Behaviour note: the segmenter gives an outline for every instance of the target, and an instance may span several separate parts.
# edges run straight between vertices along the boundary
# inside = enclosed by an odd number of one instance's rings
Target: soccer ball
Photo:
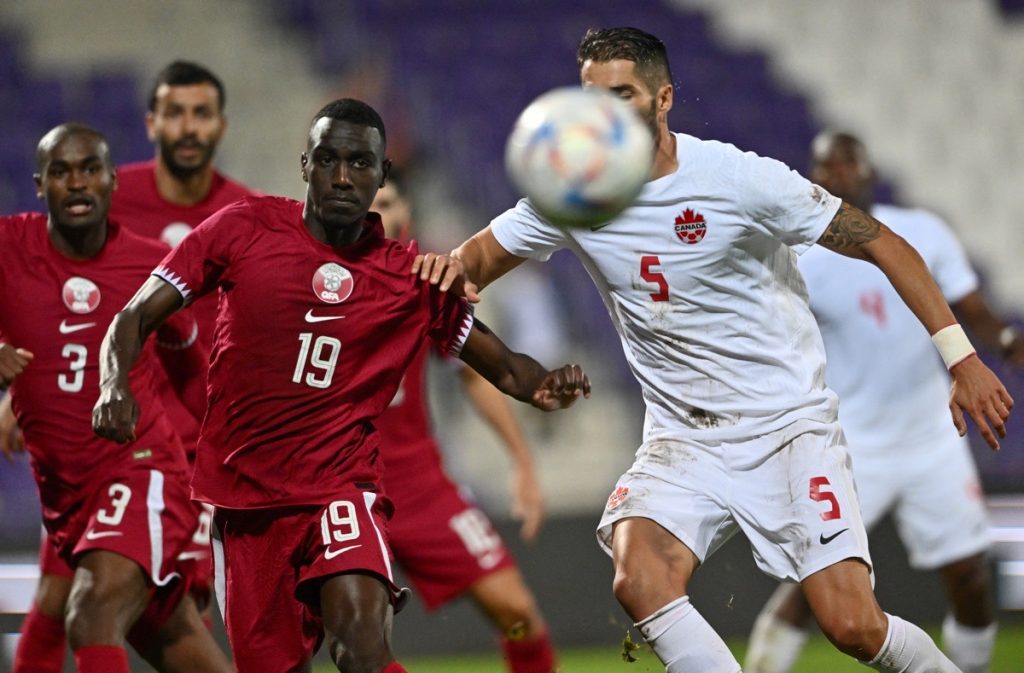
[[[566,87],[552,90],[540,96],[521,113],[507,142],[505,157],[507,173],[515,185],[526,195],[537,212],[553,224],[563,227],[586,227],[602,223],[616,216],[633,202],[648,178],[654,157],[652,133],[626,102],[604,90]]]

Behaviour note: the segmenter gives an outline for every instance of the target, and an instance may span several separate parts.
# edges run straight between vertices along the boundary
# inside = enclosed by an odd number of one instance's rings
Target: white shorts
[[[991,545],[990,529],[978,476],[967,439],[951,431],[929,442],[912,445],[893,445],[883,449],[864,449],[853,444],[853,469],[859,492],[863,519],[869,530],[887,514],[892,513],[901,539],[907,549],[911,566],[920,569],[934,569],[985,551]]]
[[[621,477],[609,499],[597,531],[599,544],[610,554],[614,523],[624,518],[641,517],[655,521],[685,544],[703,562],[738,530],[742,530],[750,542],[755,560],[763,572],[779,580],[801,581],[809,575],[845,559],[857,558],[872,566],[843,434],[839,425],[800,421],[780,430],[745,442],[702,442],[691,440],[651,440],[640,447],[634,465]]]

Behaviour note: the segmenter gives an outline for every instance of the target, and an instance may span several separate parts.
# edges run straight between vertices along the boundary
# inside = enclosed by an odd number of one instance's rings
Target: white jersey
[[[875,449],[899,449],[954,431],[948,412],[949,375],[926,330],[899,297],[884,274],[874,266],[818,248],[801,257],[799,265],[808,286],[812,310],[822,331],[827,354],[827,382],[840,398],[840,421],[853,452]],[[927,211],[879,205],[871,213],[919,251],[947,300],[952,304],[977,288],[977,278],[956,238],[940,219]]]
[[[635,203],[608,224],[592,228],[561,229],[545,222],[525,199],[490,223],[495,239],[511,254],[544,261],[557,249],[568,248],[580,258],[599,290],[619,334],[628,363],[642,387],[647,408],[645,442],[657,438],[743,439],[775,430],[801,418],[831,423],[836,417],[836,398],[824,385],[824,349],[795,259],[820,237],[842,202],[779,162],[743,152],[728,144],[675,134],[679,167],[674,173],[647,183]]]

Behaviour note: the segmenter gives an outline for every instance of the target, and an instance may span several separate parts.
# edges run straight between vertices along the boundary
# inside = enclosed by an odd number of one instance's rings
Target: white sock
[[[888,624],[887,636],[881,650],[871,661],[863,663],[876,670],[891,673],[962,673],[959,669],[942,653],[926,633],[918,627],[895,616],[886,613]]]
[[[689,602],[689,597],[684,595],[662,607],[653,614],[635,625],[665,666],[667,673],[741,673],[740,666],[724,642]]]
[[[946,652],[951,660],[965,673],[986,673],[989,668],[997,630],[997,626],[995,622],[985,627],[972,627],[959,624],[951,614],[946,616],[942,626],[942,637]]]
[[[807,631],[776,618],[774,614],[767,607],[758,617],[752,630],[743,670],[747,673],[788,673],[799,656],[808,638]]]

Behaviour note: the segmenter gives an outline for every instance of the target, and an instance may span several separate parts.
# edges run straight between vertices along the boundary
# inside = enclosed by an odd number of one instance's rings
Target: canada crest
[[[616,508],[621,505],[628,495],[629,489],[627,486],[618,486],[607,500],[606,509],[611,510]]]
[[[88,314],[97,308],[101,299],[100,290],[94,282],[86,278],[76,276],[68,279],[64,284],[62,290],[62,298],[66,307],[74,313],[79,314]]]
[[[354,280],[351,273],[347,269],[334,262],[321,265],[313,275],[312,286],[315,295],[322,301],[329,304],[335,304],[345,301],[351,294],[354,287]]]
[[[676,216],[674,223],[675,231],[678,237],[684,242],[688,244],[697,244],[703,239],[707,231],[707,224],[703,215],[687,207],[680,215]]]

